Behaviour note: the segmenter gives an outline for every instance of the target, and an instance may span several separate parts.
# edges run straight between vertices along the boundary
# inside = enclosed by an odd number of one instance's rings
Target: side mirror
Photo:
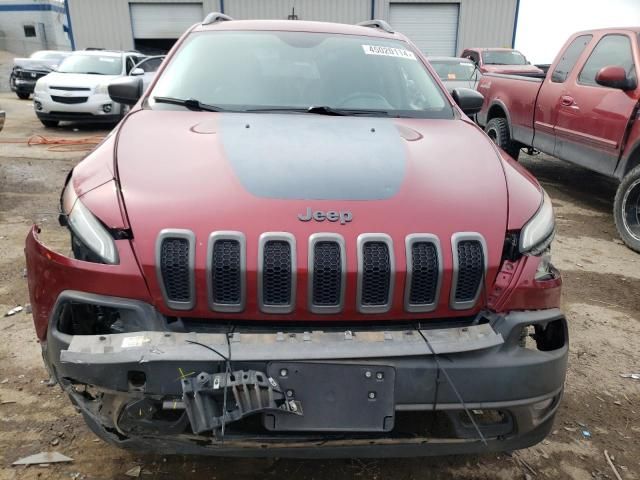
[[[135,105],[142,95],[143,91],[143,85],[142,78],[138,76],[134,77],[127,77],[119,78],[109,83],[108,90],[109,95],[113,101],[119,103],[127,105]]]
[[[137,67],[132,69],[129,75],[132,76],[139,76],[144,75],[145,71],[141,68],[139,67]]]
[[[629,79],[624,68],[617,66],[606,66],[598,71],[595,78],[596,83],[602,86],[624,90],[631,90],[635,89],[637,85],[636,81]]]
[[[484,96],[480,93],[478,91],[466,88],[457,88],[452,91],[452,96],[454,100],[466,115],[472,115],[478,113],[482,108],[484,101]]]

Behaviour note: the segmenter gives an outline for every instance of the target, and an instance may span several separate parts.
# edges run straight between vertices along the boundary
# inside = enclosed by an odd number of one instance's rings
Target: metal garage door
[[[454,3],[448,4],[423,4],[390,3],[390,23],[394,29],[404,34],[412,40],[422,52],[429,56],[455,56],[456,50],[459,9],[459,4]]]
[[[203,20],[203,11],[201,3],[130,3],[131,19],[134,39],[162,39],[164,38],[175,39],[179,37],[192,25]]]

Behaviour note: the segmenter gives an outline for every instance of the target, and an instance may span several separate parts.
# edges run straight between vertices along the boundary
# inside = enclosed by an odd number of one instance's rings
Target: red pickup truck
[[[620,180],[614,204],[615,223],[622,239],[633,250],[640,252],[640,138],[638,68],[640,61],[640,27],[585,31],[574,34],[565,45],[544,77],[536,78],[529,75],[505,75],[486,73],[479,83],[478,89],[485,97],[483,106],[477,117],[478,122],[498,145],[516,159],[522,147],[532,148]]]

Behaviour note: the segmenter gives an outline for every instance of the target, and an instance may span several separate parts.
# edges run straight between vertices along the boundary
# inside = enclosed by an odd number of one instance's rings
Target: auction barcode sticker
[[[414,53],[408,50],[398,48],[381,46],[369,45],[362,45],[365,54],[370,55],[376,55],[396,57],[409,59],[416,60]]]

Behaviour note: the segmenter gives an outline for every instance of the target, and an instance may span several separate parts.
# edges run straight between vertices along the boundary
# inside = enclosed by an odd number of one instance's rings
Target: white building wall
[[[66,15],[64,11],[64,2],[55,0],[0,0],[0,49],[9,51],[19,56],[27,56],[38,50],[51,49],[70,50],[69,38],[64,30],[66,23]],[[36,29],[36,37],[25,37],[24,25],[34,25]]]

